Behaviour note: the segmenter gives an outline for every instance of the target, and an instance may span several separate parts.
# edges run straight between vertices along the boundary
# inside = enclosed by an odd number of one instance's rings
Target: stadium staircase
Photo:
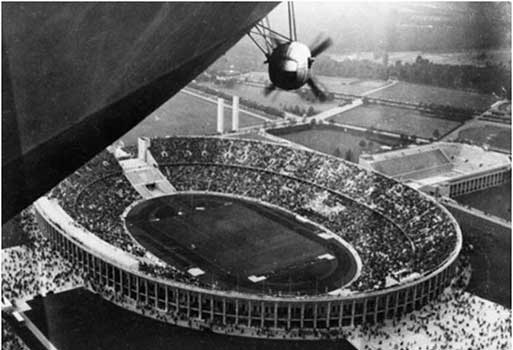
[[[135,190],[145,199],[149,199],[174,193],[176,190],[172,185],[160,171],[159,169],[150,165],[138,158],[130,158],[132,159],[120,160],[119,163],[123,170],[124,174]]]

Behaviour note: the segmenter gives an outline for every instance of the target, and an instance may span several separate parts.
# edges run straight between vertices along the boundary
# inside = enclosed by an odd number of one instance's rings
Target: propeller
[[[315,40],[313,44],[310,47],[311,56],[314,57],[318,56],[320,54],[330,47],[333,43],[332,39],[328,37],[323,40],[322,39],[322,35],[319,35]]]
[[[310,88],[311,89],[313,94],[322,102],[324,102],[327,100],[327,96],[321,88],[320,88],[318,83],[316,79],[311,76],[310,76],[306,83]]]

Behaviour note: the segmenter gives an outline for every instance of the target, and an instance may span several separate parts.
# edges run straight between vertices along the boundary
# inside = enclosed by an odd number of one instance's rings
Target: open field
[[[84,289],[79,289],[36,299],[30,302],[32,310],[28,311],[27,315],[46,337],[60,350],[85,350],[98,349],[121,350],[162,350],[166,349],[205,350],[219,349],[232,350],[244,349],[251,350],[263,349],[276,350],[312,350],[320,348],[328,350],[349,350],[356,349],[346,340],[333,341],[323,340],[314,342],[304,341],[274,340],[247,338],[198,331],[171,325],[145,317],[119,307]]]
[[[370,140],[364,136],[360,136],[337,129],[326,127],[316,127],[308,130],[293,131],[289,133],[278,134],[272,131],[269,132],[283,138],[321,152],[332,155],[338,156],[345,159],[349,152],[351,156],[349,160],[357,163],[359,155],[364,152],[373,153],[379,150],[382,145],[391,145]]]
[[[485,144],[511,152],[511,128],[505,127],[497,127],[490,125],[483,125],[483,126],[472,128],[465,128],[459,132],[459,139],[470,140],[479,144]]]
[[[458,202],[497,216],[507,220],[511,222],[511,182],[499,186],[484,190],[475,192],[461,196],[455,198]]]
[[[388,84],[387,81],[381,80],[362,80],[354,78],[328,77],[330,76],[318,76],[318,80],[332,93],[337,93],[355,95],[360,95],[368,91],[370,91]]]
[[[178,93],[171,99],[164,104],[151,114],[133,129],[120,139],[126,144],[134,144],[139,136],[149,136],[184,135],[215,134],[217,121],[217,105],[195,97],[182,93]],[[241,111],[239,114],[239,126],[242,127],[253,125],[263,124],[263,120],[249,115]],[[231,126],[231,109],[225,106],[224,117],[224,124],[225,130],[230,130]]]
[[[502,150],[507,152],[511,152],[511,127],[501,125],[484,121],[476,120],[468,123],[448,136],[446,140],[458,140],[484,146],[488,146]]]
[[[315,292],[316,288],[332,290],[349,281],[354,276],[356,263],[351,262],[352,256],[346,249],[337,248],[316,235],[316,226],[295,220],[294,215],[249,201],[221,196],[201,194],[179,194],[155,199],[141,203],[132,209],[127,217],[128,228],[136,239],[162,260],[185,271],[193,267],[198,267],[206,273],[199,278],[209,281],[215,280],[225,288],[233,289],[241,287],[253,291],[261,291],[264,284],[266,289],[289,291]],[[252,276],[266,276],[265,282],[252,282],[248,279]],[[333,256],[333,260],[317,259],[326,253]]]
[[[414,110],[380,105],[364,105],[342,113],[329,119],[339,123],[346,124],[388,131],[408,135],[412,135],[428,139],[434,137],[437,133],[439,138],[448,133],[460,125],[458,122],[444,119],[431,117],[427,114],[422,113]]]
[[[294,92],[279,90],[266,97],[263,93],[263,87],[250,86],[242,84],[238,84],[233,88],[226,88],[207,83],[201,83],[200,85],[206,86],[232,95],[237,95],[241,97],[258,103],[264,105],[282,109],[286,106],[292,107],[297,106],[307,109],[311,106],[318,111],[323,111],[338,106],[338,102],[312,103],[302,99],[301,97]]]
[[[412,103],[422,103],[452,106],[456,108],[467,108],[483,111],[490,107],[496,100],[493,96],[463,91],[432,86],[408,83],[404,82],[398,82],[397,84],[369,95],[369,97],[388,99]]]

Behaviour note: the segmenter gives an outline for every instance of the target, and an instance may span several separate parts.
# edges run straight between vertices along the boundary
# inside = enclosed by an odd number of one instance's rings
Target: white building
[[[414,188],[419,189],[429,194],[453,197],[499,185],[511,180],[511,156],[486,150],[478,146],[456,143],[438,142],[427,145],[417,146],[404,149],[371,155],[360,155],[359,163],[374,170],[401,181]]]

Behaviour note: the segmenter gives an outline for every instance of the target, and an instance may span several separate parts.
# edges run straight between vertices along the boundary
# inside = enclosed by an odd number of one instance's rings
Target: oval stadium
[[[325,154],[270,142],[216,137],[139,138],[138,148],[129,148],[123,156],[103,151],[34,204],[39,227],[59,251],[81,269],[89,287],[106,299],[121,306],[131,305],[131,310],[175,325],[243,336],[264,337],[315,338],[327,333],[334,337],[343,336],[344,326],[377,323],[385,319],[397,318],[425,305],[442,293],[454,276],[462,239],[458,224],[446,209],[424,194],[381,174]]]

